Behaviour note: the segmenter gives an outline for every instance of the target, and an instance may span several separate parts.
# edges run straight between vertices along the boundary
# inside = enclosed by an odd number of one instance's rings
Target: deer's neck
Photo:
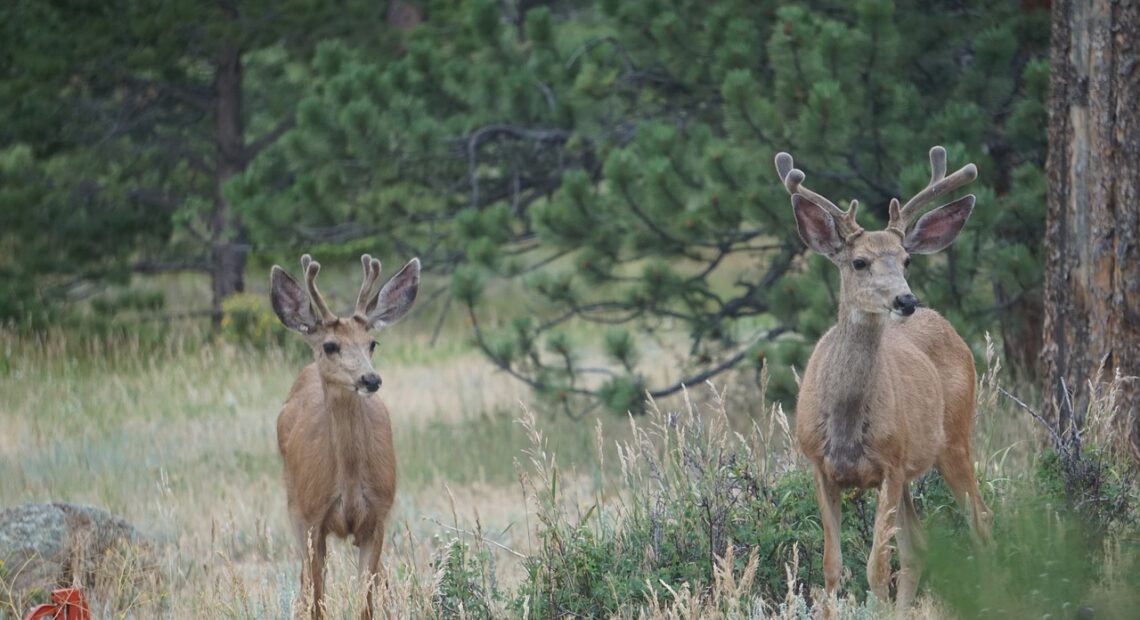
[[[861,434],[860,426],[866,412],[866,405],[879,363],[879,357],[882,337],[886,322],[886,315],[865,313],[840,306],[839,320],[825,358],[827,388],[822,395],[824,411],[834,432],[850,437]]]
[[[330,419],[333,454],[339,475],[351,477],[361,470],[366,454],[372,426],[368,422],[371,414],[366,397],[356,393],[356,391],[342,386],[325,383],[324,388],[326,412]]]

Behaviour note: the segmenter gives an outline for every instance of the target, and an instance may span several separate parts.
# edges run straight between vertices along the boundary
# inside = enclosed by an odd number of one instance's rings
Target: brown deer
[[[871,590],[880,600],[887,601],[890,576],[890,536],[897,537],[901,568],[897,584],[897,609],[904,612],[913,600],[921,570],[921,554],[925,544],[909,490],[909,482],[936,465],[961,506],[969,513],[972,530],[979,540],[989,540],[991,514],[980,497],[974,472],[971,442],[975,394],[975,373],[972,352],[946,319],[933,310],[920,307],[904,276],[911,254],[930,254],[944,249],[956,238],[973,209],[975,197],[970,194],[928,212],[911,229],[909,225],[925,205],[977,178],[976,166],[968,164],[947,178],[945,149],[937,146],[930,150],[932,176],[928,186],[902,206],[892,198],[888,227],[881,231],[866,231],[856,223],[857,200],[845,211],[803,185],[804,175],[787,152],[776,155],[776,170],[790,195],[799,234],[807,246],[831,260],[841,270],[838,321],[816,344],[802,379],[795,413],[798,443],[813,464],[824,539],[824,572],[826,593],[834,594],[839,584],[842,565],[840,543],[840,490],[849,487],[879,490],[873,541],[866,571]]]
[[[278,446],[283,459],[288,512],[302,554],[301,589],[303,605],[312,605],[313,618],[321,617],[327,535],[332,534],[345,539],[351,535],[359,551],[359,569],[367,591],[363,618],[372,618],[372,595],[379,577],[386,518],[393,504],[396,487],[396,467],[388,409],[375,394],[382,383],[371,362],[376,343],[370,332],[391,325],[406,315],[414,303],[419,286],[420,262],[414,258],[376,292],[381,263],[366,254],[360,259],[365,273],[352,316],[340,319],[330,311],[314,282],[321,266],[306,254],[301,260],[308,293],[278,265],[271,270],[271,300],[274,311],[285,326],[301,334],[312,349],[316,359],[299,373],[281,410],[277,422]]]

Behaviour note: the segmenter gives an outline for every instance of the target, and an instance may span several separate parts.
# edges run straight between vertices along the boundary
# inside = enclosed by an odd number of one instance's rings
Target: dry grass
[[[126,518],[158,542],[163,587],[151,596],[129,598],[110,615],[221,618],[288,618],[296,614],[298,564],[286,521],[274,435],[276,413],[301,362],[279,347],[256,351],[220,342],[197,345],[198,335],[172,336],[153,346],[131,339],[109,342],[57,331],[36,337],[0,333],[4,364],[0,369],[0,505],[59,500],[98,505]],[[629,460],[659,453],[663,442],[687,441],[665,426],[651,427],[607,415],[574,423],[558,415],[516,424],[530,395],[456,340],[431,350],[425,328],[386,334],[377,365],[385,380],[382,395],[392,411],[402,481],[383,556],[390,575],[381,604],[395,617],[424,617],[440,613],[434,604],[441,551],[458,539],[488,548],[500,586],[509,587],[523,577],[520,555],[535,553],[536,500],[555,463],[562,473],[555,512],[579,516],[597,501],[621,502],[611,482],[623,476],[632,483]],[[630,608],[629,617],[662,618],[761,617],[798,618],[810,616],[804,598],[791,590],[784,601],[763,601],[744,596],[751,572],[734,572],[732,558],[721,559],[713,590],[696,592],[684,585],[650,584],[655,595],[648,605]],[[995,392],[997,372],[984,379],[980,402],[978,460],[989,484],[1000,487],[1031,469],[1038,435]],[[751,406],[727,405],[719,391],[706,398],[720,401],[721,416],[710,420],[712,433],[752,435],[766,474],[802,465],[790,448],[786,417],[778,407],[757,400],[755,388],[740,388]],[[354,550],[337,542],[330,553],[330,617],[348,617],[360,607]],[[873,604],[838,601],[839,617],[873,617],[881,613]],[[660,403],[659,416],[692,414],[693,408],[681,399]],[[919,601],[914,617],[942,617],[946,613],[929,597]],[[527,616],[527,608],[506,610],[496,601],[498,612]]]
[[[135,340],[109,342],[56,332],[33,337],[4,334],[0,339],[7,365],[0,377],[0,454],[5,474],[0,477],[0,506],[59,500],[97,505],[127,519],[159,542],[167,591],[134,604],[160,604],[176,617],[287,617],[294,602],[298,567],[287,524],[274,435],[277,411],[300,364],[279,347],[257,352],[220,342],[197,346],[193,337],[169,339],[154,347]],[[486,539],[526,551],[526,506],[514,476],[513,462],[527,438],[506,410],[517,411],[523,391],[468,349],[420,363],[427,336],[414,334],[403,338],[394,330],[377,365],[386,378],[382,394],[392,410],[402,483],[391,519],[385,560],[393,573],[394,600],[430,594],[433,555],[439,543],[455,535],[454,528],[473,530],[477,515]],[[330,568],[333,593],[354,590],[355,552],[343,544],[334,544]],[[569,452],[592,443],[592,427],[553,418]],[[384,354],[411,363],[385,363]],[[351,603],[332,610],[347,613]]]

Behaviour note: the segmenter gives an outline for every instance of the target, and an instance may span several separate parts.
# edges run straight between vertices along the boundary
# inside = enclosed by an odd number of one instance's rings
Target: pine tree
[[[469,313],[475,341],[493,363],[575,412],[588,400],[618,411],[636,410],[646,391],[659,397],[741,365],[768,364],[777,391],[792,392],[791,365],[802,365],[811,345],[834,320],[834,280],[820,259],[805,255],[771,162],[776,151],[789,150],[810,164],[818,191],[863,201],[866,220],[884,220],[889,198],[913,194],[926,183],[926,152],[933,143],[947,146],[952,162],[976,161],[983,174],[969,190],[979,195],[979,208],[953,252],[915,265],[918,295],[950,318],[970,341],[999,330],[1015,363],[1035,359],[1039,334],[1023,326],[1039,310],[1048,15],[998,1],[971,4],[878,0],[787,5],[781,2],[611,1],[592,7],[568,3],[504,12],[503,3],[485,0],[460,6],[434,5],[405,41],[403,57],[386,64],[349,45],[323,45],[313,65],[313,87],[300,108],[297,128],[275,153],[273,167],[293,175],[293,184],[267,197],[257,174],[247,174],[247,212],[268,240],[299,220],[312,241],[386,243],[404,253],[419,252],[436,271],[454,273],[450,293]],[[679,333],[688,341],[677,357],[679,380],[652,385],[643,371],[654,339]],[[506,311],[485,284],[504,275],[522,283],[524,303]],[[594,348],[609,360],[599,365]]]
[[[132,272],[191,270],[209,273],[212,284],[212,314],[219,319],[221,299],[242,289],[249,243],[244,223],[233,210],[226,184],[293,126],[296,88],[313,44],[328,38],[358,38],[358,43],[383,50],[384,15],[372,3],[352,2],[338,4],[223,0],[219,2],[19,3],[0,9],[5,36],[0,48],[5,59],[0,92],[5,118],[12,120],[0,133],[5,190],[0,196],[6,302],[0,305],[0,317],[28,317],[80,285],[108,278],[123,281]]]

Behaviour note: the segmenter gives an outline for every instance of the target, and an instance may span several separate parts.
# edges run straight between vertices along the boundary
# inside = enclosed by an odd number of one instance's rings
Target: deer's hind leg
[[[978,484],[973,467],[972,452],[968,443],[950,444],[942,455],[937,465],[938,470],[949,487],[962,510],[969,515],[969,522],[976,541],[987,545],[991,539],[992,514],[981,498]]]
[[[897,537],[900,560],[900,570],[897,586],[897,609],[904,614],[914,599],[922,570],[922,557],[926,550],[926,543],[909,489],[909,483],[904,483],[897,517],[898,525]]]
[[[867,564],[867,577],[871,591],[881,601],[885,602],[889,600],[889,587],[891,572],[890,558],[891,550],[889,543],[891,537],[896,535],[900,519],[899,515],[903,489],[906,484],[905,478],[896,472],[885,476],[880,488],[874,523],[873,540]]]

